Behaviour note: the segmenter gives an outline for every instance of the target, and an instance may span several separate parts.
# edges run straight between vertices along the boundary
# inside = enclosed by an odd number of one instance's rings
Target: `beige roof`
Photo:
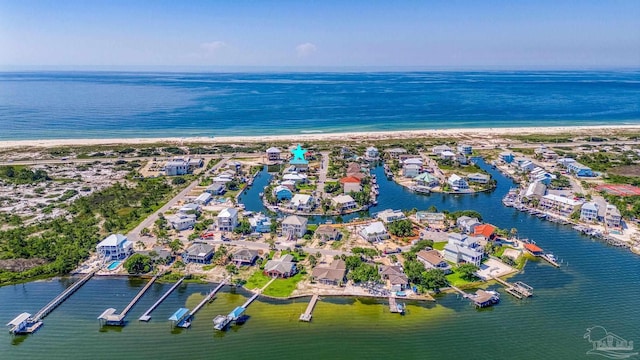
[[[435,266],[439,264],[444,260],[440,254],[437,250],[430,250],[428,251],[422,250],[417,253],[417,257],[429,263],[434,266]]]
[[[345,275],[346,269],[346,263],[342,260],[334,260],[330,265],[326,266],[319,266],[313,269],[312,274],[313,277],[319,280],[339,281],[343,280]]]

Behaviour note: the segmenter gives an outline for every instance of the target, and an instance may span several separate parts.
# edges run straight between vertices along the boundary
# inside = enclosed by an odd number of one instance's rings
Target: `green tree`
[[[174,253],[178,253],[183,247],[183,246],[182,242],[178,239],[175,239],[169,243],[169,246]]]
[[[466,263],[458,266],[456,270],[460,275],[461,278],[470,281],[476,279],[475,273],[479,268],[475,265],[470,263]]]
[[[242,219],[238,224],[238,226],[234,229],[234,233],[241,234],[249,234],[252,232],[251,227],[251,225],[247,219]]]
[[[444,274],[441,270],[435,269],[431,269],[423,272],[422,275],[422,285],[429,289],[433,289],[435,290],[447,286],[447,282],[446,278]]]
[[[380,274],[379,274],[376,266],[364,263],[361,263],[359,266],[352,270],[348,273],[347,278],[357,283],[372,281],[380,281]]]
[[[395,236],[401,237],[414,236],[413,227],[413,223],[408,219],[403,219],[401,220],[396,220],[388,224],[387,226],[389,233]]]
[[[138,274],[147,273],[151,270],[152,266],[152,262],[150,257],[145,255],[139,254],[134,254],[125,261],[123,265],[129,274]]]

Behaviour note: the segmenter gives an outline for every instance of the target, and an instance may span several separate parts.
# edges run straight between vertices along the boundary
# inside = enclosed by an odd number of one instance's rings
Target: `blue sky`
[[[302,1],[163,1],[112,0],[68,1],[0,1],[0,66],[76,66],[117,67],[156,66],[359,67],[492,68],[593,68],[640,67],[640,0],[522,1]]]

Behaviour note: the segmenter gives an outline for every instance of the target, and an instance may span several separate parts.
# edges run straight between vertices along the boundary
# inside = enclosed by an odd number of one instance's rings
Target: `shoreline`
[[[574,135],[594,135],[592,131],[599,131],[598,133],[635,130],[640,132],[640,124],[635,125],[603,125],[581,126],[533,127],[456,128],[448,129],[434,129],[412,130],[355,132],[315,133],[280,135],[268,135],[204,137],[177,137],[125,138],[81,139],[43,139],[21,140],[0,140],[0,149],[28,147],[41,147],[107,145],[117,145],[122,144],[139,145],[163,143],[191,144],[189,143],[206,144],[276,142],[291,142],[293,136],[298,141],[339,141],[370,140],[375,141],[399,139],[431,138],[445,138],[463,136],[468,136],[484,139],[509,135],[530,135],[534,134],[549,135],[555,135],[567,133]]]

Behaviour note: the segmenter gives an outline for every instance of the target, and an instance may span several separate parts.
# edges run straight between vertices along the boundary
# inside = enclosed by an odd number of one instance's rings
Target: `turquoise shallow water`
[[[401,72],[379,73],[206,73],[10,72],[0,73],[0,140],[72,138],[118,138],[182,136],[206,136],[295,134],[321,132],[368,131],[457,128],[630,124],[640,124],[640,71],[590,71],[530,72]]]
[[[480,211],[487,221],[504,228],[517,227],[520,236],[529,238],[564,261],[565,266],[556,269],[545,263],[529,262],[524,271],[511,279],[525,282],[535,288],[535,297],[522,301],[515,300],[497,286],[490,286],[502,293],[502,302],[493,308],[477,310],[455,295],[440,295],[435,304],[410,303],[405,317],[389,313],[385,303],[362,299],[327,298],[318,303],[312,323],[300,323],[297,319],[306,307],[306,301],[257,301],[248,308],[249,321],[223,334],[212,330],[212,317],[227,313],[246,300],[246,293],[231,293],[229,288],[198,313],[191,329],[172,331],[167,318],[180,307],[193,307],[212,286],[191,284],[183,285],[155,310],[150,323],[141,323],[136,320],[171,284],[155,284],[129,314],[130,323],[125,328],[100,328],[96,317],[109,306],[121,310],[143,285],[144,281],[123,278],[93,279],[45,319],[45,325],[33,336],[11,338],[7,332],[0,332],[0,359],[59,359],[141,359],[210,358],[267,359],[297,358],[310,359],[420,359],[433,358],[456,359],[583,359],[596,358],[585,354],[592,346],[583,337],[587,328],[598,325],[628,340],[640,341],[640,257],[625,250],[611,247],[578,234],[569,227],[547,222],[502,206],[500,200],[513,183],[493,170],[488,169],[498,180],[498,188],[493,192],[468,196],[418,195],[409,192],[380,176],[380,207],[425,209],[432,204],[442,210],[473,209]],[[62,279],[0,287],[0,318],[6,322],[22,311],[34,312],[72,282],[68,279]]]

